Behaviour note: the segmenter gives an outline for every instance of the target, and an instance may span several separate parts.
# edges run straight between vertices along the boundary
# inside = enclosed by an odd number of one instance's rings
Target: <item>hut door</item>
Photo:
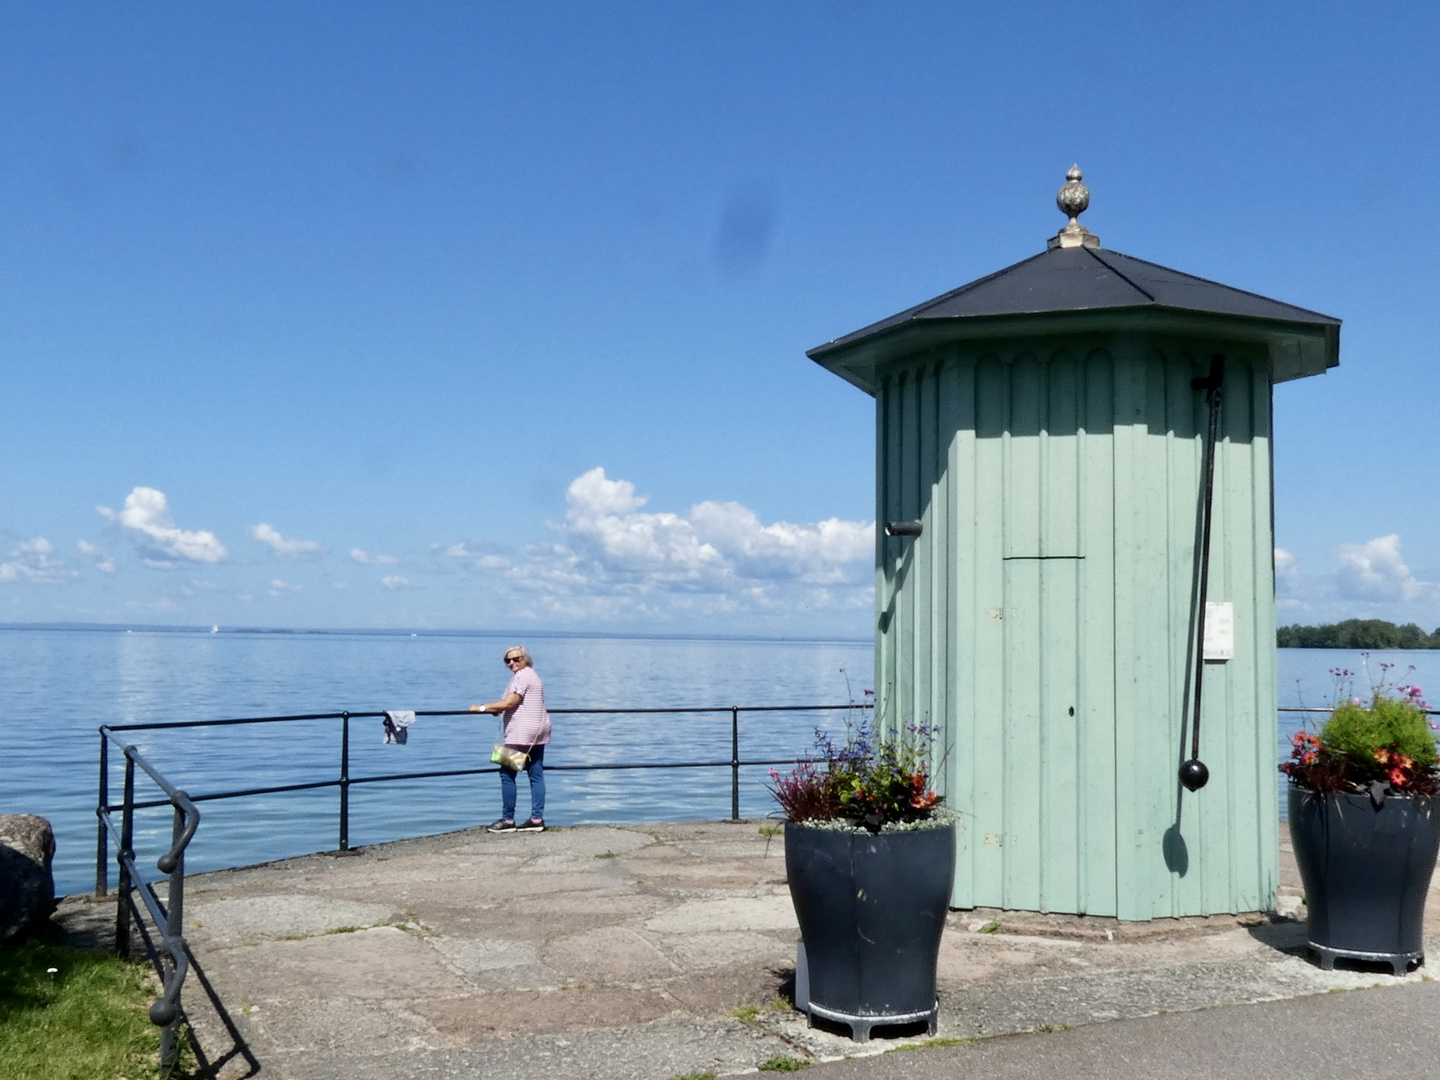
[[[1004,559],[1005,714],[1003,727],[1005,773],[1003,789],[1003,907],[1064,912],[1083,911],[1080,858],[1082,844],[1079,763],[1082,759],[1084,707],[1079,683],[1080,623],[1083,558],[1073,557],[1012,557]]]

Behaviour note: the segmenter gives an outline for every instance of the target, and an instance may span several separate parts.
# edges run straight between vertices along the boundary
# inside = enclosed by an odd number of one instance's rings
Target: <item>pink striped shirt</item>
[[[503,713],[504,741],[509,746],[547,745],[551,736],[551,721],[545,706],[542,682],[533,667],[525,666],[513,674],[502,697],[506,697],[513,693],[521,697],[521,703]]]

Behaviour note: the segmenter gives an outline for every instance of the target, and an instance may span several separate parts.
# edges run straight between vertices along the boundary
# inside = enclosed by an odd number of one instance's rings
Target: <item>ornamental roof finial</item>
[[[1078,165],[1073,165],[1066,174],[1067,182],[1059,188],[1056,198],[1057,205],[1068,217],[1068,223],[1048,243],[1048,248],[1100,247],[1099,236],[1089,232],[1078,220],[1078,215],[1088,208],[1090,195],[1088,187],[1081,182],[1083,175]]]

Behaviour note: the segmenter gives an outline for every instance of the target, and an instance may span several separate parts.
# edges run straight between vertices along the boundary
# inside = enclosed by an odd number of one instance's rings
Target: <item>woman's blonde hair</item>
[[[507,659],[514,655],[518,655],[522,660],[525,667],[533,667],[533,661],[531,655],[528,650],[524,645],[512,645],[504,651],[503,657]]]

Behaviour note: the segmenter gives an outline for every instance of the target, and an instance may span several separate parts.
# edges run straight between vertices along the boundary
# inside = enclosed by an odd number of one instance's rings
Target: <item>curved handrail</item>
[[[161,944],[173,957],[173,965],[170,975],[165,981],[162,997],[153,1002],[148,1012],[150,1021],[157,1026],[166,1027],[174,1023],[181,1014],[180,997],[181,989],[188,973],[189,962],[188,955],[183,938],[166,936],[161,938]]]
[[[184,1013],[180,996],[190,967],[189,950],[183,936],[184,853],[195,834],[202,816],[187,792],[176,788],[131,744],[124,744],[108,726],[99,728],[103,738],[119,746],[127,764],[126,796],[123,831],[117,831],[104,802],[96,810],[105,828],[117,841],[117,857],[122,869],[122,893],[117,911],[117,945],[128,935],[128,907],[134,901],[125,895],[124,879],[133,882],[156,927],[160,948],[170,955],[170,965],[158,964],[163,980],[162,994],[147,1011],[151,1022],[162,1028],[161,1064],[169,1068],[176,1059],[179,1021]],[[171,878],[166,904],[162,907],[152,885],[145,881],[136,864],[133,851],[127,846],[135,806],[133,798],[133,771],[137,766],[160,788],[175,811],[176,819],[170,848],[156,862],[156,868]]]

